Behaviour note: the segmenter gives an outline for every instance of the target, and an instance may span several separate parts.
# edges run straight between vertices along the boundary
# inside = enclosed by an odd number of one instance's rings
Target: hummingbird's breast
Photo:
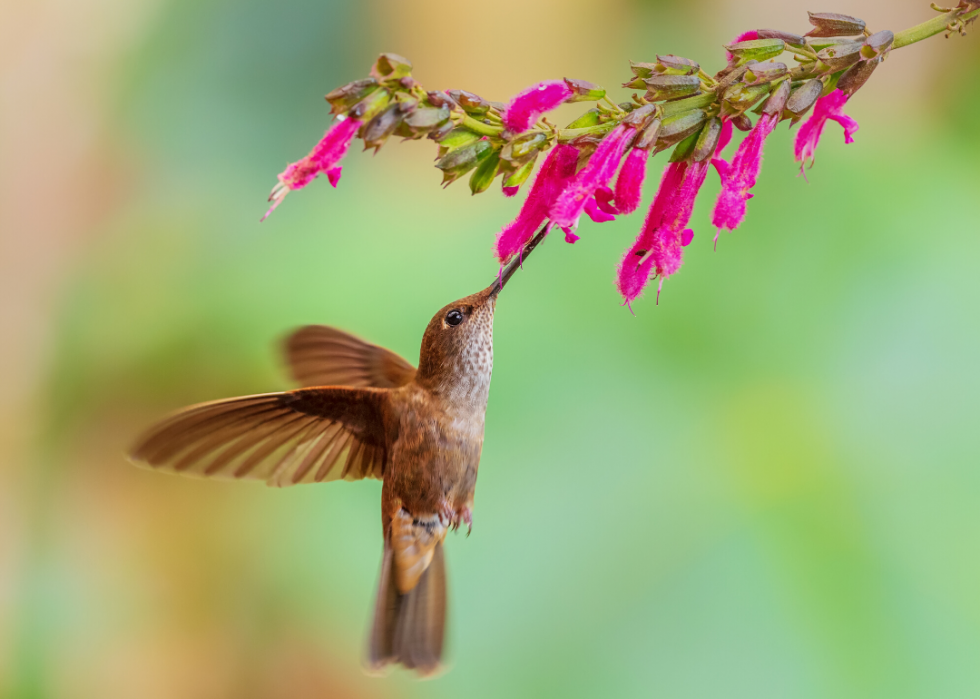
[[[389,465],[384,478],[385,500],[399,499],[403,507],[415,516],[459,511],[471,507],[484,436],[486,401],[452,400],[460,395],[437,395],[413,383],[394,392],[392,403],[394,424],[388,430],[391,440],[389,451]],[[469,397],[481,392],[476,385],[463,393]]]

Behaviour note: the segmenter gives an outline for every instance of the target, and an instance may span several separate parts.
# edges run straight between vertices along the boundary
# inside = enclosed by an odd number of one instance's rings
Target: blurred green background
[[[773,138],[747,222],[712,250],[708,214],[719,184],[713,174],[694,215],[696,235],[682,272],[667,282],[658,307],[650,294],[627,313],[612,286],[614,267],[643,220],[639,214],[599,226],[585,222],[576,246],[549,239],[502,295],[496,319],[496,363],[473,535],[449,540],[451,672],[422,685],[400,670],[384,680],[363,676],[359,666],[381,553],[377,481],[285,489],[181,479],[135,469],[122,456],[138,431],[169,410],[201,400],[288,388],[274,344],[297,324],[338,325],[415,360],[423,328],[436,308],[487,285],[497,270],[490,252],[495,233],[520,206],[497,190],[473,199],[463,183],[441,191],[430,142],[387,145],[377,156],[351,152],[338,191],[319,179],[258,225],[277,172],[306,153],[328,124],[325,92],[365,73],[380,50],[406,54],[426,87],[466,88],[500,101],[536,80],[569,75],[616,87],[628,63],[672,51],[720,68],[722,43],[749,26],[805,31],[807,9],[857,13],[874,29],[902,29],[932,16],[925,1],[850,0],[828,8],[792,2],[608,0],[465,2],[189,0],[4,0],[0,61],[0,306],[4,330],[0,437],[0,697],[246,697],[976,697],[980,691],[980,374],[977,369],[980,239],[975,208],[980,187],[980,36],[934,40],[896,52],[847,109],[863,126],[851,147],[831,123],[807,183],[797,175],[785,126]],[[647,202],[666,158],[651,165]]]

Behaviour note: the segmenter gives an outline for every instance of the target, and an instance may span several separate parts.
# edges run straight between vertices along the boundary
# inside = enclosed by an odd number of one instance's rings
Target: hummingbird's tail
[[[431,562],[421,575],[416,586],[403,595],[397,588],[394,554],[390,541],[386,539],[379,586],[366,662],[368,671],[379,672],[390,663],[401,663],[405,668],[417,670],[421,676],[433,675],[441,668],[446,620],[446,581],[443,545],[440,541],[435,546]]]

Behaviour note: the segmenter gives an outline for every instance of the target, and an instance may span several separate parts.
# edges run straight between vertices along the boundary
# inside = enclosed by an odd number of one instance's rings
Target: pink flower
[[[549,217],[555,225],[564,229],[576,229],[580,217],[589,201],[594,201],[594,196],[597,190],[608,182],[616,172],[625,149],[635,132],[632,128],[624,124],[619,124],[604,138],[585,166],[553,204],[549,212]]]
[[[859,128],[858,123],[852,118],[846,115],[842,111],[849,97],[839,89],[835,90],[817,100],[813,113],[810,117],[801,127],[796,136],[794,147],[795,159],[801,163],[801,173],[808,159],[813,163],[815,151],[820,141],[824,127],[829,119],[836,121],[843,127],[845,136],[845,144],[853,143],[853,135]]]
[[[707,162],[694,162],[680,161],[669,165],[665,171],[659,188],[640,233],[633,246],[627,250],[620,264],[617,277],[617,285],[627,304],[640,295],[652,276],[659,275],[661,282],[679,269],[682,263],[683,249],[692,241],[693,233],[687,226],[691,216],[696,197],[705,179],[707,171]]]
[[[746,139],[742,141],[733,158],[731,163],[719,158],[712,159],[712,163],[717,170],[722,182],[722,189],[712,214],[712,222],[719,230],[724,227],[732,231],[738,227],[745,217],[747,200],[753,197],[749,190],[755,185],[761,166],[763,148],[765,140],[778,124],[779,114],[767,115],[761,117]]]
[[[513,97],[502,115],[504,125],[508,131],[517,134],[524,132],[533,126],[541,115],[557,107],[573,96],[573,90],[563,81],[546,81],[530,87]]]
[[[520,188],[519,184],[518,186],[503,186],[502,191],[505,197],[511,197],[515,196],[518,192]]]
[[[338,121],[329,129],[321,140],[305,158],[289,165],[278,177],[279,181],[268,198],[273,203],[261,220],[265,220],[277,207],[290,191],[303,188],[321,173],[326,173],[331,186],[336,187],[340,179],[342,169],[338,164],[346,154],[349,146],[361,125],[360,121],[342,116],[337,117]]]
[[[579,154],[574,146],[565,144],[556,146],[548,156],[537,175],[518,216],[499,233],[496,242],[496,256],[503,263],[522,250],[524,245],[534,236],[537,230],[547,220],[549,207],[565,188],[574,175]]]
[[[750,30],[739,35],[728,45],[739,43],[745,41],[753,41],[758,39],[758,32],[755,30]],[[734,54],[726,50],[726,56],[729,63],[734,62],[735,58]]]
[[[627,157],[618,175],[615,190],[615,209],[622,214],[629,214],[636,210],[640,204],[642,193],[642,185],[645,178],[647,162],[649,158],[649,152],[639,149],[633,149]]]

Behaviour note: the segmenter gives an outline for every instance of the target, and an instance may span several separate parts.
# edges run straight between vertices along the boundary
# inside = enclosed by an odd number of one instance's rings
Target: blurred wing
[[[327,326],[311,325],[299,329],[288,338],[285,349],[286,357],[294,379],[304,386],[344,386],[370,388],[397,388],[410,382],[417,371],[412,365],[396,354],[386,349],[363,341],[339,330]]]
[[[382,406],[387,397],[386,391],[337,387],[304,389],[221,400],[189,407],[162,421],[142,437],[130,454],[133,461],[160,470],[201,477],[261,480],[276,486],[343,479],[382,478],[387,459],[383,429]]]

